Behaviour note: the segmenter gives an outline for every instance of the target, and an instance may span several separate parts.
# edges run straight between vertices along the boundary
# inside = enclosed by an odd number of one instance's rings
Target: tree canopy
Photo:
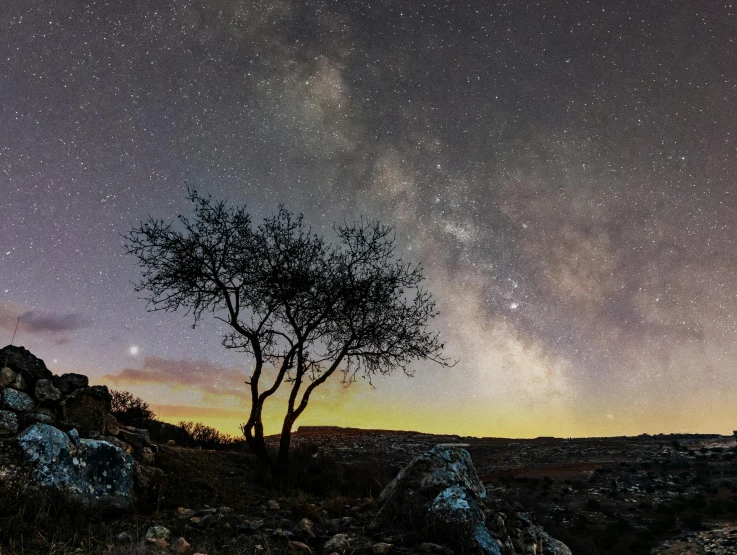
[[[273,464],[264,442],[262,416],[263,403],[281,387],[290,388],[280,442],[279,463],[286,463],[292,426],[306,408],[313,391],[338,371],[346,382],[392,372],[396,368],[411,376],[410,361],[426,359],[448,366],[438,335],[428,325],[437,314],[434,301],[423,285],[425,278],[421,265],[407,263],[397,256],[394,228],[365,220],[333,226],[335,237],[330,243],[307,227],[303,218],[280,206],[277,213],[255,226],[245,206],[233,206],[189,190],[188,198],[193,204],[193,217],[180,216],[174,223],[151,218],[135,226],[124,236],[127,252],[136,256],[143,273],[135,291],[144,293],[150,310],[184,310],[193,316],[195,327],[204,314],[211,314],[229,326],[223,340],[223,346],[249,354],[255,362],[246,383],[250,390],[251,413],[243,428],[249,446],[263,461]],[[275,377],[265,384],[264,370],[273,366]]]

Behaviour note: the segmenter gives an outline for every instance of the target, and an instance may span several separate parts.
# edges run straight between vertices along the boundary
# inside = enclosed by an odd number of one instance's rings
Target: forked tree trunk
[[[278,463],[279,472],[283,475],[288,474],[288,467],[292,427],[296,419],[293,414],[288,413],[285,417],[281,433]]]
[[[248,446],[254,454],[262,463],[268,467],[272,467],[273,463],[267,451],[264,439],[264,432],[262,420],[262,406],[260,405],[252,407],[251,415],[248,421],[244,427],[244,433]]]

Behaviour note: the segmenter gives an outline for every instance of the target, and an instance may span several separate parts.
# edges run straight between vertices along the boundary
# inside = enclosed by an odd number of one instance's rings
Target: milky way
[[[189,211],[185,185],[250,207],[256,219],[273,213],[279,203],[305,214],[313,228],[330,236],[332,222],[367,216],[396,226],[403,257],[423,262],[441,314],[435,323],[458,365],[450,370],[419,364],[412,380],[399,376],[346,390],[333,383],[303,421],[490,435],[604,435],[678,431],[731,431],[737,421],[737,254],[733,240],[737,219],[737,7],[712,1],[638,2],[415,2],[165,1],[150,3],[124,1],[8,0],[0,17],[0,342],[7,344],[21,315],[16,341],[43,357],[55,372],[78,371],[145,397],[170,419],[192,416],[234,431],[246,402],[239,389],[250,362],[221,348],[215,321],[194,329],[185,316],[146,312],[131,285],[140,271],[123,252],[120,234],[146,215],[168,219]]]

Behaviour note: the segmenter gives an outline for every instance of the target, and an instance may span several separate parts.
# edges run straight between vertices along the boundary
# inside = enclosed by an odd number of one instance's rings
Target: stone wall
[[[32,487],[57,489],[88,505],[128,508],[132,502],[133,484],[144,490],[162,473],[154,468],[156,447],[151,441],[147,430],[120,425],[110,413],[111,395],[105,385],[90,386],[87,376],[74,373],[54,375],[42,361],[23,347],[8,346],[0,350],[0,446],[20,448],[26,460],[21,463],[33,472]],[[13,474],[14,468],[0,468],[4,475]],[[101,468],[107,469],[105,473],[93,471]]]

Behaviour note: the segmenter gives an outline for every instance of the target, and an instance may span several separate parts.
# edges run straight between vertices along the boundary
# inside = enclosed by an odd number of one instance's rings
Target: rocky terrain
[[[397,469],[438,441],[464,443],[490,497],[521,505],[542,523],[546,530],[569,545],[574,553],[669,553],[737,553],[737,440],[732,436],[683,434],[650,436],[570,439],[542,438],[528,440],[429,435],[410,432],[389,432],[377,430],[326,429],[308,428],[295,434],[296,441],[314,444],[348,464],[355,464],[364,458],[377,458]]]
[[[89,386],[85,375],[54,376],[41,361],[21,347],[5,347],[0,352],[0,553],[229,553],[368,553],[441,553],[526,554],[535,555],[737,553],[737,442],[732,436],[684,435],[573,439],[544,438],[520,440],[327,427],[302,427],[293,434],[293,464],[288,481],[279,480],[264,469],[241,446],[226,452],[178,446],[176,427],[152,420],[125,427],[110,416],[110,396],[105,386]]]

